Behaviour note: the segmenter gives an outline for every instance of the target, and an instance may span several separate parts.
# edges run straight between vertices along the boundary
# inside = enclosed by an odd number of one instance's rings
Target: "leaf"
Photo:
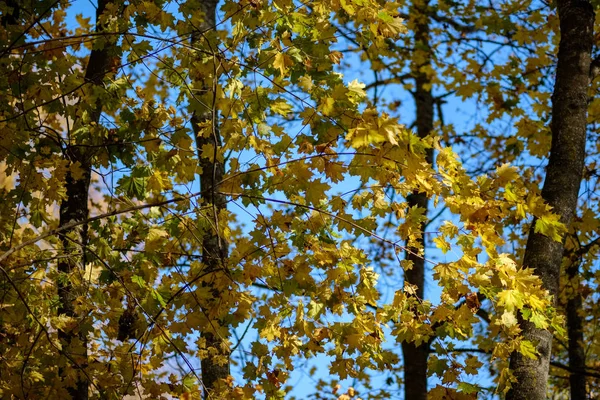
[[[126,195],[131,198],[143,199],[146,197],[147,183],[147,177],[124,177],[119,179],[118,184],[117,191]]]
[[[469,355],[465,361],[465,371],[467,374],[476,375],[479,373],[479,369],[484,365],[482,362],[480,362],[477,356]],[[459,384],[459,388],[460,390],[460,386]]]
[[[458,390],[466,394],[476,394],[482,390],[479,386],[465,382],[459,382],[458,386]]]
[[[311,300],[308,306],[308,310],[307,315],[309,318],[314,319],[318,317],[320,315],[324,308],[324,304],[318,303],[312,300]]]
[[[523,308],[523,295],[515,290],[510,289],[508,290],[504,290],[497,294],[497,301],[498,305],[504,307],[507,312],[511,313],[522,308]]]
[[[142,277],[137,275],[133,275],[131,278],[132,282],[137,283],[140,288],[144,288],[146,287],[146,283]]]
[[[72,178],[76,180],[82,180],[84,177],[86,172],[84,168],[82,168],[82,164],[78,161],[74,161],[76,162],[70,164],[69,171]]]
[[[270,107],[272,112],[283,116],[287,116],[292,110],[292,107],[286,100],[282,99],[278,99],[271,103]]]
[[[547,329],[549,325],[549,322],[547,318],[542,314],[538,312],[533,311],[529,320],[531,322],[539,329]]]
[[[273,341],[280,336],[280,332],[279,328],[274,325],[269,325],[260,330],[260,337],[264,338],[269,342]]]
[[[371,26],[371,31],[376,34],[381,36],[387,38],[397,37],[402,34],[407,33],[407,29],[402,18],[398,17],[393,17],[389,15],[386,11],[380,11],[377,16],[379,21]]]
[[[502,315],[501,320],[502,324],[507,327],[510,328],[517,325],[518,322],[516,317],[514,313],[510,311],[505,311]]]
[[[558,242],[562,242],[562,237],[566,232],[566,228],[563,223],[559,222],[559,216],[555,214],[546,214],[541,216],[537,219],[535,223],[535,227],[534,231],[549,237]]]
[[[515,181],[519,178],[519,174],[517,168],[506,163],[496,168],[496,173],[499,186],[500,185],[504,185],[507,183]]]
[[[438,237],[433,238],[433,242],[435,243],[437,248],[441,250],[443,254],[447,253],[451,248],[451,244],[446,241],[444,237],[440,236],[436,236]]]
[[[332,97],[327,97],[323,99],[322,100],[318,108],[318,112],[319,110],[323,115],[328,116],[332,115],[333,112],[335,108],[335,101]]]
[[[215,158],[215,148],[214,144],[210,143],[206,143],[202,145],[201,154],[201,158],[206,159],[210,162],[214,162]]]
[[[310,76],[306,75],[304,75],[298,79],[298,85],[306,92],[311,92],[314,86],[314,84]]]
[[[277,69],[279,70],[281,76],[286,76],[290,67],[294,65],[293,61],[288,55],[284,53],[278,52],[274,57],[273,62],[273,66]]]
[[[169,236],[168,232],[160,228],[152,227],[146,236],[145,241],[145,250],[149,252],[154,252],[159,249]]]
[[[524,355],[524,356],[533,360],[537,360],[537,351],[535,347],[530,341],[526,340],[521,340],[520,344],[519,345],[519,352]]]
[[[172,184],[169,176],[166,171],[154,171],[152,175],[148,179],[147,185],[147,189],[152,192],[159,193],[163,193],[167,190],[172,189]]]
[[[367,94],[364,90],[366,86],[365,84],[360,82],[356,79],[355,79],[348,84],[349,96],[350,99],[356,104],[364,98],[365,98]]]

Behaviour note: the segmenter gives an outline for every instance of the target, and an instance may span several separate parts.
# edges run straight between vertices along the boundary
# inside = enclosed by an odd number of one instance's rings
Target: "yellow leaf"
[[[211,143],[207,143],[202,145],[201,154],[201,158],[203,158],[207,159],[211,162],[214,162],[215,148],[213,144]]]
[[[506,163],[497,168],[496,171],[497,179],[501,185],[510,182],[512,182],[518,179],[520,175],[519,174],[517,168]]]
[[[549,237],[558,242],[562,242],[562,235],[567,232],[564,224],[559,221],[559,216],[555,214],[547,214],[543,215],[536,220],[535,228],[534,229],[536,233],[540,233],[544,235]]]
[[[100,275],[103,269],[103,268],[98,266],[91,263],[86,263],[85,268],[84,275],[84,279],[92,283],[97,283]]]
[[[270,104],[271,111],[272,111],[277,114],[284,116],[284,117],[288,115],[292,110],[292,106],[283,99],[279,99]]]
[[[158,138],[146,138],[142,141],[142,145],[148,153],[151,153],[159,151],[161,146],[162,140]]]
[[[172,188],[172,185],[167,172],[163,171],[154,171],[152,175],[149,177],[147,187],[151,191],[157,193],[161,193]]]
[[[401,34],[407,32],[407,29],[402,18],[398,17],[394,17],[390,16],[387,12],[381,11],[378,15],[378,19],[377,23],[371,24],[371,30],[374,34],[379,35],[385,38],[397,37]]]
[[[532,312],[529,321],[533,323],[538,329],[547,329],[549,325],[548,319],[542,314],[537,312]]]
[[[451,248],[451,244],[446,241],[445,237],[441,236],[438,236],[433,239],[433,241],[436,245],[436,247],[440,249],[443,253],[444,254],[448,252]]]
[[[519,346],[519,352],[525,356],[531,359],[536,360],[537,358],[537,352],[535,347],[531,342],[526,340],[522,340]]]
[[[400,126],[395,119],[389,118],[384,115],[379,121],[379,132],[393,145],[398,145],[397,139],[400,133]]]
[[[348,90],[362,98],[366,96],[366,92],[364,91],[365,85],[357,80],[356,78],[355,80],[354,80],[348,84]]]
[[[359,333],[353,333],[355,334],[350,334],[345,336],[345,342],[348,346],[350,348],[355,348],[353,349],[359,348],[364,337],[365,336]]]
[[[454,279],[458,278],[458,271],[454,263],[439,263],[433,268],[434,272],[434,279],[438,280],[442,279]]]
[[[504,307],[507,311],[511,312],[517,309],[521,309],[523,306],[523,295],[519,292],[515,290],[504,290],[497,294],[498,301],[498,305]]]
[[[514,326],[517,324],[517,320],[515,314],[512,312],[508,311],[504,311],[504,312],[501,318],[502,325],[503,325],[509,328]]]
[[[303,89],[307,92],[311,91],[314,85],[312,80],[309,76],[305,75],[304,75],[298,79],[298,86]]]
[[[146,237],[145,246],[145,250],[151,252],[159,248],[166,238],[170,237],[167,232],[159,228],[150,228],[150,229]]]
[[[11,190],[15,187],[14,183],[16,175],[16,174],[13,173],[9,174],[7,172],[7,165],[4,161],[0,161],[0,189],[2,189],[6,191],[10,191]]]
[[[268,341],[273,341],[275,338],[280,337],[281,333],[279,329],[279,328],[274,325],[268,325],[260,331],[260,337],[264,338]]]
[[[280,72],[282,76],[286,76],[288,71],[288,67],[292,66],[294,64],[292,59],[287,55],[283,53],[277,53],[274,58],[273,65],[275,68],[279,69]]]
[[[44,375],[37,371],[34,370],[29,373],[29,378],[34,382],[44,382],[45,380]]]
[[[318,109],[322,114],[326,116],[330,116],[334,109],[335,104],[335,100],[334,99],[330,97],[325,97],[322,101],[318,108]]]

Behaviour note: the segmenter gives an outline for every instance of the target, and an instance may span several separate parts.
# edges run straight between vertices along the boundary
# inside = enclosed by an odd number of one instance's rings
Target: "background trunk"
[[[569,379],[570,383],[570,396],[571,400],[587,400],[587,393],[585,369],[585,354],[583,345],[584,341],[583,329],[582,304],[582,296],[579,289],[579,281],[577,278],[579,271],[579,263],[575,261],[567,267],[568,284],[571,289],[568,293],[568,298],[566,307],[567,321],[568,348],[570,375]]]
[[[205,268],[209,271],[213,271],[213,279],[217,279],[227,271],[224,261],[228,255],[228,244],[220,235],[218,218],[222,210],[226,210],[227,202],[226,197],[218,192],[218,185],[223,177],[225,169],[224,164],[215,157],[212,159],[201,156],[205,145],[214,145],[214,156],[222,144],[221,138],[218,130],[216,110],[212,109],[214,92],[212,87],[216,78],[216,70],[211,79],[202,78],[198,86],[202,88],[198,96],[205,103],[200,105],[203,111],[195,112],[191,120],[195,136],[199,162],[202,171],[200,175],[201,192],[204,203],[212,205],[211,218],[211,225],[214,231],[205,234],[202,240],[202,260]],[[216,8],[218,1],[206,0],[202,2],[202,10],[206,16],[202,25],[193,28],[197,30],[192,37],[192,46],[209,52],[213,50],[205,35],[216,26]],[[211,391],[215,389],[218,382],[228,377],[230,370],[229,360],[223,366],[212,357],[208,357],[201,360],[202,381],[205,391],[205,398],[209,398]],[[206,347],[219,350],[220,355],[229,358],[229,353],[222,348],[223,338],[216,332],[211,331],[208,327],[202,334],[206,341]],[[212,287],[212,299],[204,302],[205,314],[213,307],[217,307],[222,294],[218,288]],[[200,124],[207,124],[212,126],[207,130],[211,133],[201,132]],[[224,326],[223,321],[218,321],[218,326]]]
[[[64,275],[58,281],[58,292],[60,303],[58,310],[59,316],[66,316],[74,319],[77,323],[75,327],[59,330],[58,335],[62,345],[62,350],[70,359],[65,360],[60,364],[59,373],[64,382],[68,369],[74,368],[79,370],[74,385],[67,383],[69,393],[73,399],[87,399],[89,383],[83,372],[87,365],[87,336],[88,330],[91,326],[85,316],[76,311],[77,298],[85,295],[79,290],[82,286],[78,283],[85,265],[85,247],[87,243],[87,226],[83,226],[73,229],[78,231],[78,243],[73,242],[67,237],[73,230],[64,231],[60,236],[64,251],[68,253],[76,251],[81,244],[84,252],[80,267],[74,257],[62,258],[58,265],[58,272]],[[71,174],[67,172],[66,183],[66,193],[68,198],[61,203],[60,210],[60,227],[72,222],[86,220],[88,216],[88,194],[91,172],[90,164],[85,154],[69,147],[67,156],[71,162],[80,161],[83,175],[80,179],[74,179]]]
[[[88,240],[87,225],[83,225],[78,228],[63,231],[60,236],[64,251],[68,254],[82,249],[83,255],[79,264],[76,257],[62,258],[57,267],[62,276],[57,283],[60,305],[58,309],[59,316],[66,316],[74,319],[76,323],[74,327],[59,330],[58,335],[62,345],[62,352],[67,356],[59,365],[59,376],[65,381],[69,369],[78,369],[74,383],[68,383],[68,391],[73,399],[84,400],[88,398],[89,381],[84,371],[87,365],[87,335],[93,324],[86,315],[77,309],[79,298],[85,296],[84,287],[81,281],[86,260],[85,249]],[[91,167],[93,154],[84,147],[73,144],[69,141],[65,150],[65,155],[72,165],[78,162],[82,172],[78,180],[71,173],[67,172],[65,185],[67,197],[61,204],[59,226],[63,226],[77,221],[85,221],[88,217],[88,195],[91,176]],[[100,85],[106,73],[110,70],[112,48],[107,44],[103,49],[91,51],[84,79],[94,85]],[[97,101],[94,105],[90,106],[90,120],[98,124],[102,110],[101,102]],[[98,20],[111,0],[99,0],[97,9],[97,31],[102,31],[102,27],[98,25]],[[70,239],[68,236],[76,231],[78,237]]]
[[[560,217],[565,226],[569,226],[577,206],[577,200],[584,164],[587,121],[587,106],[591,53],[593,38],[594,10],[589,2],[576,0],[557,0],[561,39],[559,47],[556,81],[552,102],[552,144],[542,194],[544,199]],[[534,361],[517,353],[511,354],[510,365],[517,380],[507,395],[507,400],[545,400],[552,341],[552,332],[538,329],[531,323],[520,320],[523,338],[536,344],[538,358]],[[552,295],[557,296],[561,262],[564,249],[564,242],[557,242],[546,236],[534,232],[532,225],[528,239],[523,263],[525,267],[533,268],[541,278],[545,287]]]
[[[433,131],[434,101],[431,91],[431,78],[422,70],[428,70],[431,66],[431,52],[429,42],[429,28],[428,1],[416,1],[409,14],[413,19],[416,51],[422,52],[423,57],[414,57],[422,62],[413,62],[411,66],[411,72],[416,84],[414,95],[416,110],[416,126],[419,137],[424,138]],[[402,347],[404,363],[404,393],[406,399],[427,400],[427,363],[429,351],[429,343],[424,343],[416,347],[414,343],[402,343]],[[418,256],[419,248],[409,247],[405,258],[412,262],[412,269],[405,271],[405,281],[418,287],[416,294],[420,300],[424,298],[425,276],[425,263],[424,254]],[[410,207],[417,207],[425,209],[424,214],[427,215],[428,205],[428,197],[423,193],[414,193],[408,196],[407,200]],[[433,163],[433,151],[428,148],[427,159],[429,163]],[[422,235],[420,241],[421,246],[425,246],[424,223],[421,227]]]

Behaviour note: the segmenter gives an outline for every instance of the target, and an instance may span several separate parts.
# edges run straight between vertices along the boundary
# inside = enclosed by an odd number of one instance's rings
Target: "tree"
[[[500,392],[528,384],[524,377],[514,383],[508,367],[509,356],[542,359],[529,332],[522,336],[518,326],[534,326],[548,340],[562,328],[561,309],[546,292],[548,281],[535,275],[528,246],[524,266],[506,243],[524,243],[518,229],[533,226],[531,235],[560,248],[569,221],[547,192],[536,190],[537,178],[505,163],[519,160],[514,151],[501,151],[502,136],[480,139],[489,145],[470,150],[443,117],[443,99],[477,97],[478,83],[490,115],[535,114],[501,84],[520,85],[508,66],[518,62],[481,50],[492,68],[480,70],[470,57],[472,43],[491,43],[499,32],[509,39],[513,28],[534,32],[542,14],[523,6],[524,20],[513,8],[522,5],[505,1],[500,11],[494,6],[388,2],[319,0],[306,4],[288,1],[99,2],[95,25],[81,15],[73,22],[67,2],[51,1],[21,6],[2,3],[0,90],[8,101],[0,106],[0,196],[1,348],[0,387],[3,397],[118,398],[129,395],[223,398],[281,398],[295,390],[289,386],[296,371],[326,358],[328,371],[303,371],[316,377],[314,398],[390,398],[401,381],[400,351],[404,353],[405,394],[425,399],[428,374],[440,379],[428,392],[432,398],[474,398],[477,392]],[[400,123],[393,100],[381,96],[379,90],[398,82],[410,86],[415,100],[415,132]],[[497,390],[468,380],[483,366],[475,352],[462,357],[455,347],[459,341],[493,357]],[[572,225],[566,249],[594,261],[587,217]],[[431,242],[448,256],[440,262],[425,254],[432,210],[446,206]],[[551,35],[516,45],[511,39],[501,47],[529,52],[528,63]],[[360,55],[375,78],[365,84],[354,78],[353,53]],[[439,297],[423,298],[429,260],[440,289]],[[485,167],[473,170],[458,160],[485,151]],[[528,96],[544,93],[544,77],[534,76]],[[447,58],[438,54],[447,45]]]
[[[58,308],[58,318],[71,322],[60,328],[58,336],[61,342],[61,354],[68,358],[60,362],[59,376],[67,385],[69,394],[72,398],[87,399],[90,382],[86,374],[88,347],[88,332],[92,324],[86,317],[87,310],[76,310],[79,297],[83,294],[80,280],[85,271],[87,242],[88,196],[92,170],[93,147],[88,147],[87,139],[93,134],[93,127],[99,123],[103,104],[102,98],[93,94],[93,86],[98,87],[112,70],[111,66],[118,60],[117,49],[108,42],[102,49],[91,50],[84,79],[92,84],[90,93],[85,93],[89,88],[83,89],[83,96],[79,100],[83,105],[83,112],[74,119],[72,130],[67,120],[67,136],[63,143],[57,141],[68,161],[64,187],[65,197],[60,205],[58,229],[74,223],[85,223],[77,228],[64,229],[59,235],[66,257],[57,262],[57,291],[60,304]],[[100,0],[96,12],[96,31],[102,35],[104,24],[101,19],[106,9],[115,6],[119,7],[116,2]],[[78,257],[70,254],[81,252],[82,267],[76,261]],[[75,371],[75,377],[68,375],[66,365]],[[69,236],[74,231],[75,237]],[[74,384],[69,383],[74,377]]]
[[[216,96],[217,66],[214,59],[207,58],[204,63],[200,55],[198,66],[203,65],[196,73],[201,77],[191,79],[200,88],[198,92],[199,98],[190,100],[199,104],[191,118],[191,122],[196,140],[196,149],[199,162],[201,195],[212,208],[212,234],[205,234],[202,243],[202,260],[208,270],[212,272],[216,281],[227,280],[228,268],[227,262],[228,244],[220,229],[219,215],[227,210],[227,200],[225,195],[218,190],[225,173],[225,165],[217,156],[223,147],[218,125],[217,111],[214,107]],[[211,328],[201,333],[206,338],[206,347],[220,349],[214,357],[202,359],[202,383],[208,394],[220,380],[225,380],[229,375],[229,351],[224,345],[228,338],[226,325],[223,316],[215,321],[209,321]],[[217,1],[206,1],[201,3],[201,9],[205,16],[205,20],[192,35],[191,44],[197,50],[201,49],[215,57],[215,48],[218,42],[206,38],[216,26],[216,11]],[[218,283],[210,282],[212,298],[203,306],[204,313],[210,313],[212,309],[218,308],[225,289]],[[217,357],[226,357],[227,361],[219,361]]]
[[[591,56],[593,40],[594,12],[590,3],[584,2],[561,1],[557,3],[560,22],[561,41],[559,47],[556,81],[553,97],[552,122],[552,146],[542,193],[542,197],[560,217],[561,222],[568,227],[577,208],[577,200],[584,166],[587,125],[588,94],[590,79]],[[511,357],[511,368],[514,372],[516,380],[508,394],[507,399],[545,399],[547,391],[546,385],[551,354],[552,336],[550,332],[540,329],[530,322],[521,319],[520,324],[524,338],[536,344],[538,357],[534,360],[515,352]],[[523,264],[535,269],[536,273],[543,280],[544,286],[554,296],[558,295],[559,279],[564,249],[563,242],[554,240],[537,232],[533,228],[530,232],[525,253]],[[575,349],[577,341],[583,338],[576,328],[571,330],[569,350],[571,359],[581,354]],[[570,326],[574,328],[573,315],[575,303],[570,302],[568,306]],[[571,385],[581,384],[578,379],[572,379]],[[585,392],[585,381],[582,388]]]
[[[433,132],[434,112],[434,99],[431,92],[432,83],[427,71],[431,69],[431,51],[429,41],[429,27],[428,2],[416,2],[409,14],[413,20],[414,45],[417,50],[413,55],[415,60],[411,63],[411,70],[415,83],[414,97],[416,108],[416,130],[419,137],[425,139]],[[419,346],[414,343],[402,342],[402,348],[404,361],[405,398],[418,399],[427,399],[427,363],[430,343],[426,342]],[[419,247],[411,246],[410,241],[407,241],[406,260],[413,265],[405,270],[405,284],[416,286],[416,297],[424,300],[425,278],[426,269],[424,249],[426,224],[423,220],[420,229]],[[415,192],[407,196],[409,211],[418,210],[427,216],[429,200],[426,193]],[[426,160],[428,164],[433,164],[433,148],[426,151]]]

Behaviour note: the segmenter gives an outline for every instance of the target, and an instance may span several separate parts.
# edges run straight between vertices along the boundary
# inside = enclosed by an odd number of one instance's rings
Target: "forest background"
[[[128,395],[222,398],[489,398],[592,398],[598,394],[598,281],[597,116],[595,4],[583,1],[389,2],[372,0],[274,1],[141,1],[101,0],[97,3],[0,0],[1,94],[6,100],[0,107],[0,248],[0,391],[7,398],[121,398]]]

